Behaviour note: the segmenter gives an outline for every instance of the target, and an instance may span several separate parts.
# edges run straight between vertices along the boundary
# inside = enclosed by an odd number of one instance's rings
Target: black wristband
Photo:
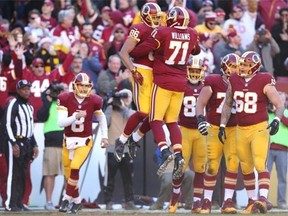
[[[207,120],[205,118],[203,115],[198,115],[197,118],[197,122],[199,123]]]

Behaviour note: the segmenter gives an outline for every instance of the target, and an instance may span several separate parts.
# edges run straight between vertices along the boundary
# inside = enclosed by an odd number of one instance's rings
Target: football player
[[[133,86],[133,93],[134,103],[136,104],[137,110],[128,120],[123,132],[116,141],[115,146],[115,158],[117,161],[121,161],[124,149],[124,145],[128,139],[129,154],[132,159],[136,156],[136,144],[150,128],[148,116],[148,112],[150,108],[150,101],[153,77],[152,75],[153,57],[151,53],[140,57],[136,55],[131,55],[131,51],[145,40],[150,35],[154,28],[160,26],[161,16],[161,8],[155,3],[146,3],[141,9],[140,13],[143,23],[133,25],[129,30],[129,35],[122,48],[119,54],[124,64],[132,73],[134,79]],[[132,135],[131,135],[140,122],[143,122],[140,128]],[[132,56],[134,60],[132,64],[131,60]]]
[[[77,213],[82,208],[81,201],[79,194],[79,190],[77,185],[79,180],[79,170],[87,158],[93,145],[92,136],[92,118],[94,114],[99,122],[102,138],[101,143],[101,147],[107,147],[108,143],[107,128],[107,124],[105,116],[102,110],[102,101],[101,97],[95,94],[90,94],[93,88],[93,84],[87,74],[83,73],[80,73],[75,76],[73,83],[73,92],[63,93],[58,96],[57,106],[58,112],[58,124],[60,127],[64,127],[64,137],[62,159],[65,172],[66,186],[66,193],[63,197],[59,210],[60,212]],[[72,203],[69,209],[70,203]]]
[[[140,56],[147,55],[149,52],[154,51],[153,73],[153,85],[151,95],[151,106],[149,114],[150,125],[156,142],[161,151],[162,161],[157,173],[160,175],[164,172],[169,162],[173,161],[173,155],[170,151],[167,144],[162,124],[165,123],[170,134],[171,143],[174,153],[175,158],[172,183],[173,185],[173,193],[170,202],[170,206],[169,210],[171,213],[175,212],[177,203],[180,193],[180,188],[184,177],[183,172],[184,160],[182,156],[182,141],[181,132],[178,125],[178,119],[187,83],[186,74],[186,67],[188,60],[190,54],[194,55],[199,54],[200,50],[198,42],[198,33],[193,29],[188,27],[189,19],[188,12],[184,8],[176,6],[170,9],[167,16],[167,27],[161,26],[154,30],[146,40],[135,48],[132,52]]]
[[[205,137],[200,134],[198,130],[196,114],[196,102],[198,98],[200,92],[203,86],[204,72],[204,61],[197,56],[191,57],[189,59],[189,64],[187,67],[187,84],[181,109],[178,122],[182,135],[182,151],[183,157],[186,162],[183,169],[185,171],[188,167],[191,158],[195,173],[194,181],[193,183],[194,187],[193,204],[192,213],[198,213],[201,209],[201,202],[203,191],[203,178],[205,170],[206,158],[206,151],[202,149],[206,149],[205,141]]]
[[[204,86],[201,91],[196,104],[196,112],[199,132],[203,135],[207,136],[206,141],[207,161],[206,170],[204,176],[204,193],[202,205],[199,213],[211,213],[211,204],[213,192],[215,185],[220,163],[223,155],[224,154],[227,169],[224,181],[225,195],[223,204],[221,210],[222,213],[226,213],[233,214],[237,213],[232,200],[237,181],[238,168],[239,162],[236,152],[236,144],[235,135],[236,127],[235,110],[231,109],[231,116],[227,125],[227,134],[229,133],[228,139],[223,143],[220,142],[217,137],[222,110],[228,84],[228,80],[231,74],[238,72],[239,66],[239,56],[233,53],[223,56],[221,63],[221,69],[222,75],[218,74],[212,74],[206,77],[204,81]],[[207,117],[204,116],[204,110],[206,107]]]
[[[230,78],[226,95],[226,100],[223,109],[218,136],[221,142],[226,142],[225,137],[230,140],[230,136],[225,132],[227,124],[231,114],[231,110],[234,102],[236,107],[237,130],[236,132],[237,154],[239,158],[244,180],[244,184],[249,198],[247,207],[242,211],[245,213],[253,213],[254,209],[258,209],[261,213],[265,213],[272,208],[272,204],[267,199],[269,191],[270,181],[270,176],[266,166],[269,147],[269,134],[272,135],[276,134],[279,128],[279,123],[284,111],[284,104],[279,95],[275,87],[275,79],[268,73],[258,73],[262,65],[260,55],[253,51],[244,52],[239,60],[240,65],[238,73],[232,74]],[[274,120],[268,125],[268,115],[267,106],[269,101],[276,107]],[[257,195],[255,191],[255,180],[254,167],[258,174],[259,199],[257,201]]]

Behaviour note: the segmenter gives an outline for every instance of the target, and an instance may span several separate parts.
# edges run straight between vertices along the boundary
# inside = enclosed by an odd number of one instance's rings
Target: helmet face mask
[[[176,7],[171,8],[168,13],[167,17],[167,21],[166,22],[168,27],[172,27],[181,29],[185,29],[187,28],[190,21],[189,15],[186,9],[178,6],[174,6]]]
[[[93,84],[90,79],[88,75],[84,73],[80,73],[76,75],[72,84],[73,86],[73,91],[76,97],[77,96],[79,98],[85,98],[90,96],[93,86]]]
[[[230,77],[231,74],[235,72],[238,74],[239,72],[239,61],[240,57],[237,54],[231,53],[229,54],[228,54],[222,58],[220,68],[221,66],[221,72],[228,77]]]
[[[187,75],[186,77],[191,84],[196,84],[204,79],[204,64],[203,60],[197,57],[193,56],[192,58],[190,57],[189,61],[189,65],[187,67]]]
[[[258,53],[257,53],[253,51],[248,51],[244,53],[243,53],[239,60],[239,70],[238,75],[242,77],[249,77],[255,74],[260,71],[261,65],[262,67],[261,59]]]
[[[157,27],[160,25],[161,21],[161,13],[162,15],[161,9],[158,4],[154,3],[145,3],[140,12],[141,18],[143,22],[147,25],[152,27],[153,28]]]

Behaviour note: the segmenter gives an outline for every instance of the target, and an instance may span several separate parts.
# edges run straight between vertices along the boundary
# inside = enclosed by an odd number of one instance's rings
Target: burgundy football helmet
[[[231,53],[224,56],[221,61],[221,66],[220,64],[221,69],[220,69],[222,73],[228,77],[234,72],[238,73],[239,71],[239,61],[240,57],[236,54],[235,53]]]
[[[72,83],[74,94],[81,98],[89,97],[89,96],[91,93],[93,86],[93,84],[89,76],[85,73],[78,73],[75,77]],[[79,89],[79,87],[80,86],[83,88]]]
[[[152,27],[153,28],[157,27],[160,25],[161,21],[161,9],[158,4],[150,2],[151,3],[148,3],[144,4],[140,12],[141,18],[143,22],[147,25]]]
[[[186,9],[182,7],[176,6],[170,9],[167,16],[167,22],[166,20],[167,26],[182,29],[186,29],[190,21],[189,15]]]
[[[253,51],[248,51],[244,53],[243,53],[239,60],[239,70],[238,75],[242,77],[249,77],[257,73],[260,69],[262,65],[260,55],[257,53]]]
[[[196,56],[192,56],[192,54],[189,58],[187,68],[187,74],[186,78],[188,79],[190,83],[195,84],[196,84],[204,79],[204,61],[200,58]]]

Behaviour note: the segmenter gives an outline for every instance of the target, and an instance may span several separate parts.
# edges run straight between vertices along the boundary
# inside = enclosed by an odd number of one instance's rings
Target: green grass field
[[[99,215],[106,215],[133,216],[143,216],[147,215],[152,216],[150,215],[165,216],[170,216],[173,214],[170,214],[166,211],[152,211],[145,209],[141,209],[137,211],[133,211],[119,210],[108,211],[101,209],[84,209],[80,211],[77,215],[92,215],[90,216]],[[27,212],[11,213],[13,212],[6,212],[2,210],[0,213],[1,215],[18,216],[24,215],[41,216],[47,215],[52,216],[61,216],[68,215],[65,213],[61,213],[57,211],[49,212],[41,210],[34,210]],[[288,214],[288,210],[286,210],[272,209],[271,211],[264,215],[269,216],[287,216]],[[177,212],[173,215],[191,215],[191,213],[189,210],[185,210],[179,209],[181,210],[177,210]],[[219,215],[221,211],[213,210],[211,214],[208,215]],[[228,216],[231,214],[225,214]],[[237,214],[240,215],[240,213]]]

